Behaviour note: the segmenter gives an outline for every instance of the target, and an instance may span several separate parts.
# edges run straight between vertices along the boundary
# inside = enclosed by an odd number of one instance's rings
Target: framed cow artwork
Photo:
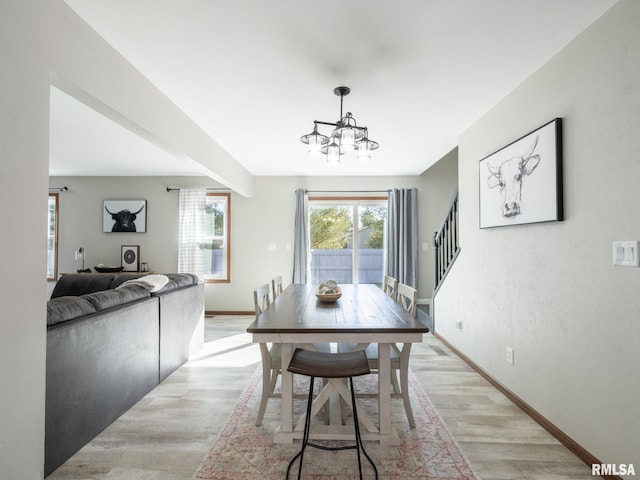
[[[146,233],[146,216],[147,204],[146,200],[105,200],[103,207],[103,232],[123,232]]]
[[[562,138],[562,118],[556,118],[483,159],[479,163],[479,227],[485,228],[557,221],[563,221]]]

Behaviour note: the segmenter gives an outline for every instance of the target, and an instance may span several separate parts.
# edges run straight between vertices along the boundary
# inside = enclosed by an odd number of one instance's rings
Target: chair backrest
[[[395,301],[397,297],[397,286],[398,282],[395,278],[391,276],[385,275],[384,279],[383,288],[384,293],[391,297]]]
[[[407,285],[402,283],[397,283],[397,303],[401,305],[403,309],[411,314],[415,319],[417,312],[417,290]]]
[[[272,279],[272,283],[273,299],[274,301],[283,291],[283,283],[282,276],[277,276]]]
[[[270,290],[268,284],[264,284],[257,287],[254,291],[254,301],[256,317],[257,317],[268,307],[270,303],[269,298]]]

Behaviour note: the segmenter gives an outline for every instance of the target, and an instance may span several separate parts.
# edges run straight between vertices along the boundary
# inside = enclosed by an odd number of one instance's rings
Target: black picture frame
[[[121,245],[121,266],[123,267],[122,271],[129,272],[140,272],[140,245]]]
[[[556,118],[482,159],[479,163],[479,225],[480,229],[564,220],[562,154],[562,118]]]
[[[104,200],[102,212],[103,216],[103,233],[110,233],[127,232],[132,233],[146,233],[147,225],[146,226],[147,200]]]

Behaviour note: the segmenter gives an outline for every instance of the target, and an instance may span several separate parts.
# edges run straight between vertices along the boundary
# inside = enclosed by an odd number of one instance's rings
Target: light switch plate
[[[632,266],[639,267],[640,263],[638,255],[638,249],[639,241],[613,241],[613,265],[620,266]]]

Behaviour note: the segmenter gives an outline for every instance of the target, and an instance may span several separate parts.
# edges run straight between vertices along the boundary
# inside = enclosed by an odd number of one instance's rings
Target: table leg
[[[392,433],[391,425],[391,383],[390,352],[390,343],[378,343],[379,367],[379,396],[378,400],[379,416],[379,428],[381,437]]]
[[[293,431],[293,374],[287,371],[293,352],[292,344],[288,343],[283,343],[281,346],[281,383],[282,395],[281,399],[282,411],[280,431],[284,433],[289,433]]]

